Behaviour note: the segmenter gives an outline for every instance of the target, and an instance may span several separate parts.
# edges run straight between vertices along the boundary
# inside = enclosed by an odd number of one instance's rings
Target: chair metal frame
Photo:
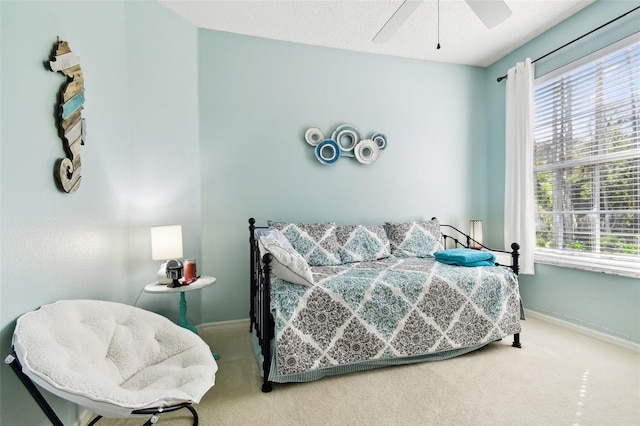
[[[4,359],[5,364],[9,365],[45,414],[53,426],[64,426],[63,423],[31,379],[22,370],[22,366],[15,352],[15,350]],[[166,407],[157,407],[135,410],[131,412],[131,416],[140,416],[149,415],[150,417],[142,426],[149,426],[154,424],[158,421],[161,414],[171,412],[185,408],[191,412],[194,418],[193,426],[198,426],[199,422],[199,418],[195,409],[191,403],[187,402]],[[94,425],[104,416],[98,415],[87,425],[90,426]]]

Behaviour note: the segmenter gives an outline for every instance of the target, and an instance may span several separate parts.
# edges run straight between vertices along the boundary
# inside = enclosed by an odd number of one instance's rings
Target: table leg
[[[193,326],[189,324],[186,316],[187,312],[187,304],[185,294],[185,292],[180,292],[180,326],[188,329],[198,335],[197,329]],[[216,353],[212,353],[214,359],[218,360],[221,357]]]
[[[197,329],[193,326],[189,324],[186,316],[187,312],[187,304],[185,294],[185,292],[180,292],[180,326],[181,326],[190,330],[196,334],[198,334]]]

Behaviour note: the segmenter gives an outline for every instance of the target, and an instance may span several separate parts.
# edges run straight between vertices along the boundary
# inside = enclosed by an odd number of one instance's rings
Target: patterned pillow
[[[335,230],[339,248],[338,252],[343,263],[378,260],[390,256],[390,248],[389,241],[383,226],[349,225],[338,225]]]
[[[313,286],[314,282],[311,269],[302,256],[289,245],[271,236],[261,236],[258,241],[261,253],[263,255],[268,252],[272,255],[271,267],[274,275],[292,283],[308,286]]]
[[[289,241],[295,250],[303,256],[310,266],[334,266],[342,263],[339,255],[334,223],[315,224],[287,223],[268,221],[269,226],[276,228],[282,232]]]
[[[391,253],[398,257],[432,257],[435,252],[443,249],[440,241],[442,237],[439,223],[436,218],[430,221],[410,222],[401,224],[386,222],[385,226],[390,243]]]

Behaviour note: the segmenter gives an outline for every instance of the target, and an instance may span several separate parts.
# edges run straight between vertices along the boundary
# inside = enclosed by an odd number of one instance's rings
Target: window
[[[572,267],[635,277],[640,277],[640,38],[637,34],[535,81],[534,153],[535,193],[537,205],[535,258],[537,262]]]

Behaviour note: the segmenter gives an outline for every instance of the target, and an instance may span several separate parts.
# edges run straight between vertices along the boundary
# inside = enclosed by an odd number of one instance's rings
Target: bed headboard
[[[440,227],[442,234],[442,244],[445,249],[461,247],[469,248],[473,242],[474,247],[480,247],[480,249],[492,252],[496,257],[496,261],[498,265],[508,267],[512,269],[514,273],[519,274],[519,250],[520,246],[515,242],[511,244],[511,251],[495,249],[486,246],[473,239],[467,234],[451,225],[441,224]],[[267,229],[267,226],[255,226],[255,218],[249,218],[251,257],[251,272],[252,277],[259,275],[264,263],[260,257],[255,231],[261,229]]]

